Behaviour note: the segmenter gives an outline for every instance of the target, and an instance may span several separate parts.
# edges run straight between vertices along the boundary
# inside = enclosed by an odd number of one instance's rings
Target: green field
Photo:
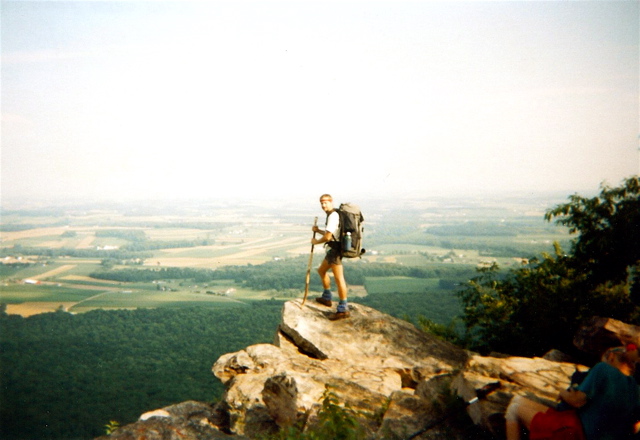
[[[68,311],[81,312],[97,308],[180,307],[189,304],[210,307],[234,307],[258,300],[274,298],[284,300],[301,295],[304,287],[304,273],[297,275],[299,282],[287,282],[284,289],[277,279],[292,274],[279,272],[274,265],[271,272],[255,275],[274,280],[273,287],[250,288],[238,280],[211,280],[201,285],[189,280],[164,280],[163,284],[151,283],[114,282],[90,278],[91,274],[104,270],[182,268],[218,269],[230,266],[257,266],[304,258],[308,255],[311,218],[318,213],[279,209],[256,204],[236,207],[203,206],[199,208],[172,206],[163,214],[160,207],[145,215],[137,209],[106,207],[75,209],[74,207],[3,212],[1,249],[3,260],[0,270],[0,302],[11,305],[32,303],[28,315],[37,312],[39,303],[43,311],[50,311],[60,302]],[[417,201],[410,206],[379,207],[366,213],[365,246],[368,251],[361,261],[422,269],[428,268],[447,274],[454,268],[466,268],[495,263],[507,267],[519,264],[520,259],[552,250],[552,241],[567,242],[567,231],[543,222],[539,200],[515,203],[498,201],[483,208],[477,203],[441,200],[422,204]],[[414,277],[384,277],[368,274],[364,287],[353,286],[360,294],[378,295],[388,293],[407,295],[429,295],[441,302],[454,294],[454,288],[443,289],[437,275],[427,279]],[[315,266],[321,261],[324,249],[316,247]],[[25,284],[25,280],[40,281],[44,284]],[[317,276],[314,270],[312,279],[317,288]]]
[[[203,307],[212,307],[216,308],[246,306],[245,302],[229,298],[200,294],[194,294],[175,292],[170,293],[166,292],[162,292],[144,293],[110,292],[86,301],[69,309],[70,312],[84,312],[95,309],[141,308],[160,308],[173,307],[178,308],[194,306]]]
[[[401,277],[372,277],[367,279],[366,287],[368,293],[373,295],[378,294],[405,293],[422,292],[439,288],[439,280],[432,278],[423,279],[419,278]]]
[[[0,302],[9,305],[8,311],[28,315],[32,314],[37,306],[41,307],[43,312],[51,311],[63,304],[69,312],[79,313],[95,309],[182,307],[194,306],[219,308],[245,306],[254,301],[268,300],[277,297],[281,299],[291,299],[291,293],[272,290],[256,290],[245,288],[231,280],[217,280],[200,285],[182,280],[157,283],[117,283],[87,278],[83,275],[72,274],[73,270],[67,271],[55,281],[47,281],[40,284],[10,283],[5,282],[0,291]],[[43,270],[34,270],[30,268],[21,273],[13,273],[19,275],[37,276]],[[21,308],[13,306],[32,303],[28,313],[20,313]],[[75,275],[79,279],[72,279]]]
[[[75,302],[82,301],[99,293],[95,290],[81,289],[70,289],[66,287],[54,285],[16,285],[3,286],[0,292],[0,302],[8,304],[19,304],[27,302]]]

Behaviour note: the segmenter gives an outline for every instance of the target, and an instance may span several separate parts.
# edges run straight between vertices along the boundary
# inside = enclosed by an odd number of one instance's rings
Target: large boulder
[[[372,438],[400,438],[420,429],[456,406],[451,402],[439,402],[435,396],[453,395],[466,401],[475,397],[475,390],[494,382],[502,384],[500,390],[466,408],[471,420],[482,428],[495,432],[501,428],[501,417],[512,395],[519,392],[552,405],[560,390],[567,387],[576,365],[542,359],[484,357],[464,350],[419,330],[409,323],[361,305],[353,305],[350,319],[336,321],[327,320],[329,309],[314,303],[301,304],[300,300],[288,302],[284,305],[281,322],[273,345],[261,344],[222,356],[213,366],[213,372],[226,386],[224,400],[229,409],[231,432],[250,436],[314,419],[325,396],[330,393],[362,417]]]
[[[601,317],[593,317],[580,328],[574,337],[573,343],[580,350],[598,357],[609,347],[625,345],[631,343],[640,346],[640,326],[631,325],[614,319]]]
[[[356,411],[376,417],[395,391],[415,388],[419,382],[435,375],[447,374],[464,366],[469,356],[467,352],[449,343],[437,339],[417,329],[411,324],[361,305],[352,305],[351,319],[337,321],[328,321],[328,308],[310,302],[302,308],[300,301],[291,301],[284,304],[281,322],[274,345],[262,344],[249,347],[239,352],[224,355],[213,365],[213,372],[227,387],[224,399],[230,410],[231,429],[235,432],[253,435],[266,429],[274,430],[307,418],[318,410],[327,391]],[[265,426],[265,420],[269,420],[277,426]]]

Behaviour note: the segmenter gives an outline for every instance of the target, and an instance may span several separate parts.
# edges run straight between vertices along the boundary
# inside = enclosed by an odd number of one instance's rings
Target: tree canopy
[[[502,272],[498,266],[480,269],[478,276],[472,278],[459,294],[464,305],[464,321],[474,348],[481,351],[489,349],[519,355],[540,355],[552,348],[573,352],[572,338],[578,327],[587,319],[595,315],[610,317],[637,324],[640,319],[640,211],[640,178],[636,176],[627,179],[618,187],[613,188],[603,185],[599,195],[591,198],[571,195],[568,202],[547,211],[545,219],[567,227],[575,236],[567,253],[556,243],[554,252],[532,260],[518,268]]]
[[[281,314],[281,302],[263,301],[250,306],[221,309],[191,307],[170,309],[96,310],[76,315],[62,312],[46,313],[24,318],[17,315],[7,315],[0,307],[0,382],[2,386],[0,412],[0,438],[8,440],[89,439],[104,433],[104,425],[111,420],[124,424],[133,422],[144,412],[186,400],[213,401],[222,395],[224,385],[211,374],[211,366],[221,354],[242,349],[251,344],[272,342]]]
[[[545,218],[549,221],[555,218],[557,223],[569,227],[569,232],[579,234],[572,244],[571,264],[576,268],[586,271],[593,286],[607,282],[624,282],[629,275],[630,269],[637,268],[640,258],[640,178],[636,176],[624,181],[623,185],[614,188],[603,186],[599,196],[587,198],[572,194],[569,203],[560,205],[546,213]]]

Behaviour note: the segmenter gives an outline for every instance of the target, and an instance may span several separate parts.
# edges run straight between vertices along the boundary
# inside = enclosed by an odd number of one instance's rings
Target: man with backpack
[[[315,233],[312,239],[312,245],[324,244],[327,251],[324,259],[318,269],[322,284],[324,289],[321,297],[316,298],[317,302],[328,307],[332,307],[332,297],[330,277],[328,273],[329,269],[332,271],[338,292],[339,300],[336,313],[329,317],[330,320],[338,320],[350,317],[347,300],[348,291],[346,282],[344,278],[340,238],[340,214],[334,209],[332,196],[328,194],[323,194],[320,198],[321,209],[327,214],[324,229],[313,225],[312,232],[322,234],[319,238],[315,238]]]

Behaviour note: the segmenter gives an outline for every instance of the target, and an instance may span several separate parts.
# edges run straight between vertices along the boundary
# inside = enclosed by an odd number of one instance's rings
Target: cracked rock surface
[[[212,367],[213,374],[226,386],[223,400],[213,406],[198,402],[185,402],[143,414],[137,422],[123,427],[99,439],[136,440],[170,439],[209,440],[226,438],[253,439],[292,425],[308,428],[318,421],[318,412],[326,396],[330,395],[340,404],[351,409],[365,430],[368,439],[403,439],[441,418],[453,409],[462,408],[459,415],[439,424],[419,438],[468,439],[470,433],[460,429],[461,421],[492,433],[496,438],[504,438],[504,412],[513,394],[523,395],[553,406],[559,391],[568,387],[570,375],[578,368],[583,371],[588,367],[567,362],[561,352],[547,358],[500,357],[482,356],[462,349],[416,329],[412,324],[359,304],[352,305],[351,318],[337,321],[327,319],[331,309],[312,302],[302,305],[299,299],[283,304],[281,323],[276,330],[274,344],[258,344],[220,357]],[[576,337],[576,346],[595,353],[611,345],[631,342],[640,345],[640,329],[614,320],[598,318],[587,324]],[[493,383],[501,385],[496,391],[465,408],[462,404],[477,396],[476,390]]]
[[[236,433],[251,436],[264,429],[264,419],[256,414],[267,415],[273,424],[272,430],[313,419],[327,392],[332,393],[338,400],[364,416],[371,438],[402,438],[440,414],[445,403],[437,404],[438,396],[449,393],[468,400],[475,396],[475,390],[489,383],[498,381],[503,385],[499,391],[468,408],[468,414],[473,422],[493,432],[513,393],[522,393],[549,402],[568,384],[574,365],[540,359],[483,357],[436,338],[419,330],[409,323],[362,305],[353,304],[350,319],[331,321],[327,318],[331,309],[309,301],[302,307],[300,299],[284,303],[281,321],[273,344],[259,344],[221,357],[213,366],[213,373],[226,384],[225,401],[229,408],[231,430]]]

